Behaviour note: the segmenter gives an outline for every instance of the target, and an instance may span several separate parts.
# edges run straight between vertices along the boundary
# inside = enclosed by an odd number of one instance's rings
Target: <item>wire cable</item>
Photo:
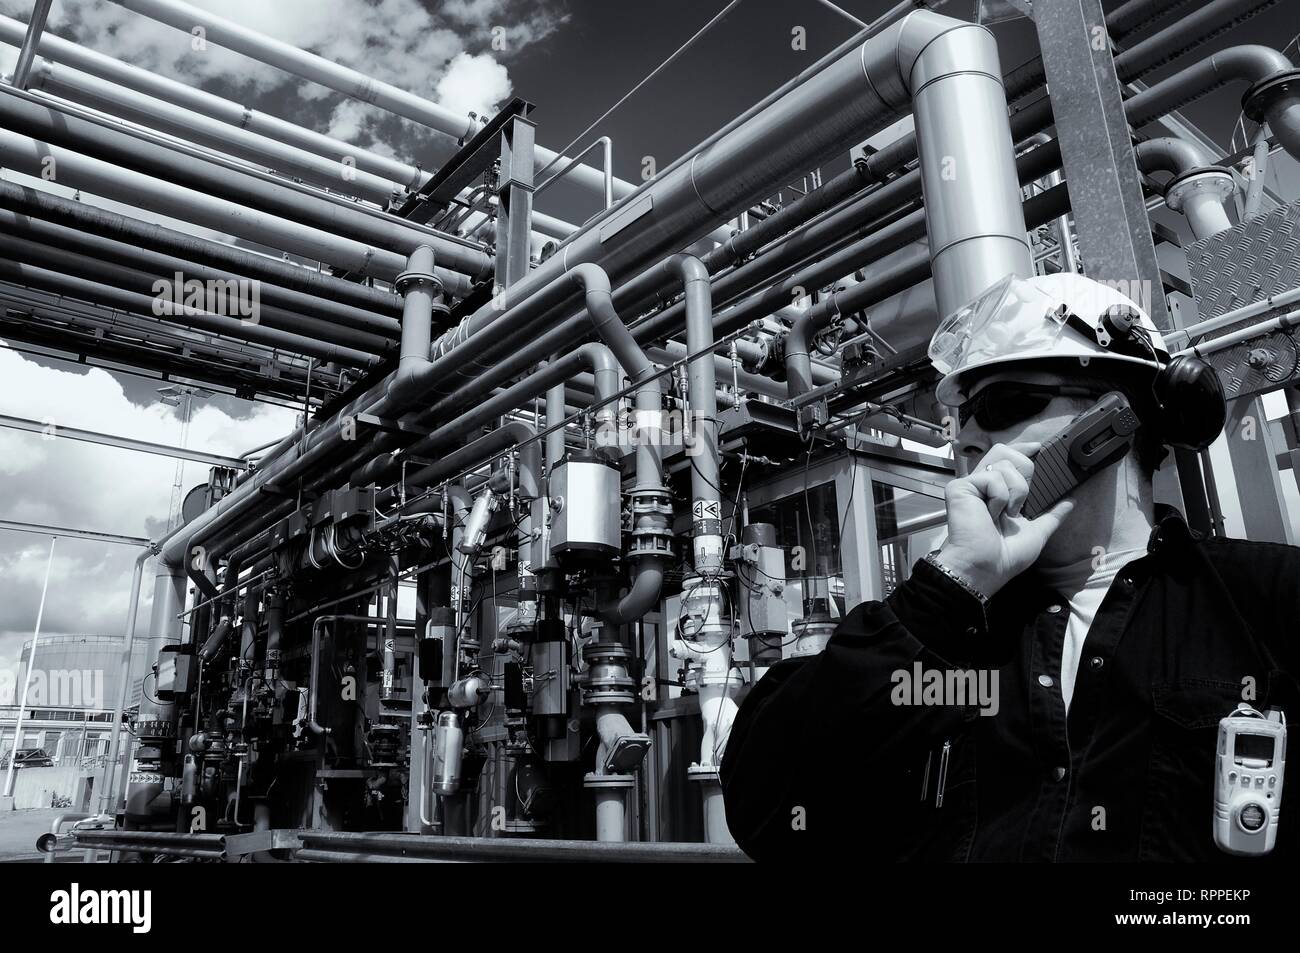
[[[740,0],[732,0],[725,7],[673,53],[570,142],[564,149],[560,150],[553,160],[539,172],[534,175],[534,180],[541,180],[545,173],[563,159],[567,158],[566,153],[639,90],[689,49],[710,29],[740,3]]]

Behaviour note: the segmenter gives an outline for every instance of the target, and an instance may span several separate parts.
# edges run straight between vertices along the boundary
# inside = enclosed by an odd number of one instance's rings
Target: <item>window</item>
[[[872,489],[880,564],[880,589],[882,598],[892,592],[901,581],[909,576],[914,562],[937,547],[946,536],[946,511],[943,499],[873,480]]]

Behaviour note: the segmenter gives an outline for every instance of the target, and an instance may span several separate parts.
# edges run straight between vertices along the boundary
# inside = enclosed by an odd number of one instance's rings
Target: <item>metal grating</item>
[[[1209,319],[1274,295],[1300,287],[1300,201],[1253,218],[1190,246],[1186,252],[1201,321]],[[1300,344],[1290,335],[1278,332],[1262,336],[1210,355],[1208,359],[1219,372],[1229,399],[1271,390],[1296,377],[1300,366]],[[1212,336],[1219,336],[1258,323],[1294,307],[1287,305],[1212,332]]]

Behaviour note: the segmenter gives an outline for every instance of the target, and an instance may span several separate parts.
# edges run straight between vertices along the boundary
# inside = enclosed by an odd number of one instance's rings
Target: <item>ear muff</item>
[[[1184,355],[1175,358],[1158,372],[1153,382],[1152,391],[1159,404],[1159,433],[1165,443],[1185,449],[1200,450],[1210,445],[1220,434],[1226,420],[1226,403],[1221,382],[1215,368],[1199,357]]]

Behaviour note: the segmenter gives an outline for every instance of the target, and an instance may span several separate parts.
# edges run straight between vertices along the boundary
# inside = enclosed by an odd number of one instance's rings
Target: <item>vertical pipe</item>
[[[34,663],[37,650],[50,573],[57,537],[52,535],[49,550],[41,595],[24,680],[15,726],[14,746],[10,755],[4,788],[4,798],[12,798],[17,759],[22,741],[22,729]]]
[[[26,33],[11,80],[11,85],[19,89],[26,89],[27,82],[53,0],[36,0]]]
[[[122,682],[118,695],[112,724],[109,757],[101,775],[98,814],[113,813],[117,808],[112,795],[120,748],[122,718],[130,688],[137,615],[144,565],[153,552],[153,547],[149,546],[142,550],[135,560],[129,598],[122,667]]]

